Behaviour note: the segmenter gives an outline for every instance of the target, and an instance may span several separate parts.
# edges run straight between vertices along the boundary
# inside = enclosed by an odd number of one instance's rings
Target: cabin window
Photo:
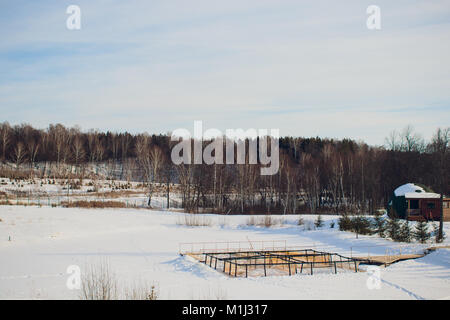
[[[419,200],[410,200],[410,209],[419,209]]]
[[[447,208],[446,209],[450,208],[450,202],[448,201],[444,201],[443,204],[443,208]]]
[[[428,202],[427,204],[427,208],[430,209],[434,209],[435,207],[435,203],[433,202]]]

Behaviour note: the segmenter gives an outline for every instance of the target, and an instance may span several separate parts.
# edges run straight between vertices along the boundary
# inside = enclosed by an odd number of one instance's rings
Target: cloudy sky
[[[26,122],[42,129],[55,122],[87,129],[158,133],[164,133],[183,127],[193,131],[194,120],[202,120],[205,128],[231,129],[236,128],[280,128],[280,135],[313,136],[360,139],[372,144],[382,144],[390,131],[410,124],[427,139],[437,128],[450,125],[450,0],[395,1],[253,0],[194,0],[104,1],[63,0],[43,1],[0,0],[0,120],[15,124]],[[68,30],[66,9],[71,3],[81,7],[81,30]],[[381,30],[369,30],[366,25],[368,6],[373,4],[381,7]]]

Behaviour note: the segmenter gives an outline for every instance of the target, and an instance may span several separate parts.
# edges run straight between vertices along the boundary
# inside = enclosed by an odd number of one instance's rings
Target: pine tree
[[[315,222],[316,229],[317,228],[319,228],[323,226],[323,221],[321,215],[319,214]]]
[[[398,240],[402,242],[407,242],[407,243],[411,242],[412,238],[412,232],[411,228],[409,224],[409,221],[404,221],[400,228]]]
[[[395,241],[399,241],[400,235],[400,225],[398,219],[394,218],[393,219],[389,219],[387,223],[387,227],[386,231],[388,235],[391,239]]]
[[[440,236],[439,231],[439,224],[434,224],[433,222],[433,236],[435,237],[435,241],[436,243],[440,243],[444,241],[446,237],[444,232],[442,230],[442,237]]]
[[[428,229],[428,226],[427,222],[422,221],[418,221],[416,225],[413,234],[415,239],[419,241],[421,243],[425,243],[429,238],[430,240],[431,235]]]
[[[357,216],[352,219],[352,230],[358,234],[362,234],[364,235],[373,233],[370,227],[370,220],[369,220],[365,217],[361,216]]]
[[[347,231],[351,229],[351,219],[345,214],[344,214],[339,218],[338,223],[340,232],[341,231]]]
[[[383,219],[381,214],[376,214],[374,218],[373,226],[374,232],[378,234],[378,235],[383,238],[387,235],[385,235],[386,229],[386,222],[384,218]]]

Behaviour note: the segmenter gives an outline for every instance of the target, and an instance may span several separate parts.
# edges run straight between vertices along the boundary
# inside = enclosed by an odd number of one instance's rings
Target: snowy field
[[[252,278],[231,278],[189,258],[178,254],[180,242],[286,240],[288,246],[309,247],[352,256],[382,255],[388,252],[418,252],[425,247],[416,243],[403,245],[375,236],[359,236],[357,240],[354,233],[339,232],[337,225],[330,229],[330,223],[337,220],[337,216],[324,216],[325,226],[315,230],[313,224],[316,216],[303,216],[304,225],[297,226],[298,216],[277,216],[281,223],[270,228],[247,225],[248,216],[229,216],[203,215],[212,225],[203,227],[189,227],[180,223],[185,215],[181,213],[135,209],[87,209],[10,206],[0,206],[0,299],[79,299],[81,291],[68,289],[66,282],[69,276],[66,272],[69,265],[79,265],[82,271],[88,266],[106,261],[120,282],[126,285],[143,282],[157,284],[160,299],[450,299],[450,249],[440,249],[422,258],[397,263],[387,268],[381,268],[381,284],[379,289],[368,286],[369,274],[365,272],[324,273],[311,275],[275,276]],[[445,233],[450,236],[450,223],[445,223]],[[444,244],[449,245],[448,238]]]

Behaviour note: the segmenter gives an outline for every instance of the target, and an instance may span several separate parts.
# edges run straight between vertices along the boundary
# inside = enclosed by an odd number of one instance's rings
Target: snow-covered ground
[[[121,283],[125,285],[141,282],[157,283],[160,299],[450,299],[450,249],[440,249],[422,258],[397,263],[387,268],[380,268],[380,288],[373,287],[373,279],[368,272],[342,272],[337,274],[325,273],[311,275],[277,276],[246,278],[230,278],[188,257],[178,255],[179,243],[188,242],[286,240],[288,246],[309,247],[345,255],[362,256],[401,252],[419,252],[424,246],[417,244],[402,245],[376,236],[360,236],[356,239],[355,234],[339,231],[336,224],[335,228],[330,228],[330,223],[337,220],[337,216],[324,216],[325,226],[314,231],[313,224],[316,216],[303,216],[304,225],[297,226],[298,216],[276,216],[283,224],[268,228],[247,225],[248,216],[228,216],[206,215],[212,226],[200,227],[190,227],[180,224],[183,219],[183,213],[137,209],[88,209],[10,206],[0,206],[0,299],[78,299],[81,291],[68,289],[66,282],[69,276],[66,272],[69,265],[79,265],[82,271],[100,261],[106,261]],[[450,223],[445,223],[446,234],[450,235]]]

